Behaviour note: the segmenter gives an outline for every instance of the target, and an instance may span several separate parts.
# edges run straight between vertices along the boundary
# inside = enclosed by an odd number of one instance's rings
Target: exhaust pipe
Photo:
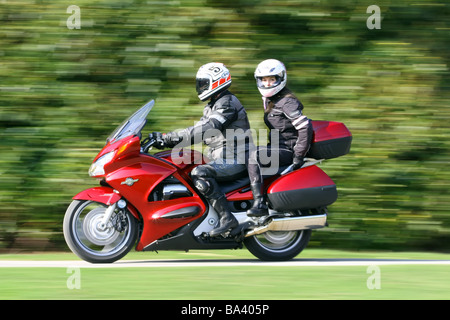
[[[306,216],[287,218],[275,218],[265,225],[261,226],[249,231],[244,237],[247,237],[263,233],[269,231],[289,231],[302,230],[324,228],[327,224],[327,216],[325,213],[320,215]]]

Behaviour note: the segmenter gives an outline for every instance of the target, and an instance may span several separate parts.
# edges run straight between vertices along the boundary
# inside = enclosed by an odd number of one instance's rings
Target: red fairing
[[[155,157],[161,158],[175,165],[182,170],[187,173],[191,171],[195,167],[202,164],[205,164],[208,160],[202,153],[195,150],[187,149],[179,149],[178,153],[176,149],[175,149],[159,152],[155,154]]]
[[[313,166],[306,167],[292,172],[277,179],[269,188],[267,193],[272,193],[281,192],[300,189],[310,188],[333,185],[335,184],[331,178],[322,170],[318,166],[313,165]]]
[[[136,247],[136,251],[140,251],[153,242],[158,239],[198,218],[205,213],[206,207],[200,197],[195,195],[192,197],[162,201],[148,202],[144,204],[144,208],[141,212],[143,216],[143,230],[142,235]],[[179,211],[183,209],[191,209],[194,208],[197,213],[194,215],[186,217],[172,218],[166,218],[165,215],[170,216],[170,213]]]
[[[105,181],[111,186],[117,190],[129,201],[135,204],[138,210],[140,210],[138,203],[141,203],[147,200],[150,192],[158,183],[170,175],[176,172],[176,167],[159,159],[143,154],[138,156],[117,161],[105,166],[107,172]],[[126,184],[126,179],[132,179],[136,181],[131,185]]]
[[[125,139],[120,140],[113,143],[108,143],[99,153],[95,158],[94,162],[99,158],[104,155],[112,151],[118,150],[114,157],[118,159],[127,156],[137,156],[140,151],[140,141],[139,137],[135,136],[127,140]]]
[[[72,198],[75,200],[89,200],[98,202],[103,203],[107,205],[110,205],[117,202],[121,197],[120,195],[114,192],[113,193],[113,189],[106,187],[95,187],[83,191],[79,193]]]
[[[143,154],[140,154],[136,157],[132,157],[117,161],[105,167],[107,171],[106,182],[115,189],[120,191],[120,194],[129,202],[133,204],[142,217],[143,223],[143,228],[142,235],[136,248],[138,251],[143,249],[152,242],[190,222],[196,219],[206,212],[206,207],[202,200],[195,190],[185,179],[186,176],[183,171],[170,163],[155,157]],[[176,179],[188,189],[192,193],[192,197],[185,197],[173,200],[157,201],[150,201],[149,195],[158,184],[169,176]],[[163,215],[183,209],[189,209],[196,213],[187,217],[177,217],[168,219]],[[128,178],[131,185],[126,184]]]

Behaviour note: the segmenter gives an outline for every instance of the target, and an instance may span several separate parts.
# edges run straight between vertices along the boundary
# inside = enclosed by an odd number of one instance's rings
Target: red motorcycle
[[[90,176],[100,179],[100,186],[85,190],[76,195],[65,213],[63,227],[65,240],[72,251],[82,259],[92,263],[110,263],[122,258],[136,245],[135,250],[141,251],[208,249],[233,249],[245,247],[260,260],[288,260],[299,254],[308,244],[313,229],[327,226],[327,207],[337,200],[336,185],[329,176],[316,165],[319,159],[329,159],[349,153],[352,137],[350,132],[341,122],[313,121],[314,139],[305,164],[300,169],[292,171],[291,167],[282,168],[274,175],[264,179],[270,208],[268,217],[253,218],[246,216],[246,210],[251,207],[253,199],[248,177],[220,184],[240,225],[225,237],[209,238],[208,233],[218,224],[218,215],[203,196],[196,189],[189,174],[192,169],[203,162],[203,154],[194,150],[182,150],[178,153],[168,150],[151,155],[147,153],[158,140],[153,133],[143,140],[141,132],[146,123],[146,118],[154,104],[153,99],[133,114],[112,133],[105,146],[95,158],[89,170]]]

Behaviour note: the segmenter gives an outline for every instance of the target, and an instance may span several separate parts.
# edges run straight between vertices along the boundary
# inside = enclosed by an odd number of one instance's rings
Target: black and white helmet
[[[257,86],[260,92],[263,97],[271,97],[276,94],[284,88],[286,84],[287,80],[287,74],[286,69],[283,63],[275,59],[269,59],[261,62],[257,67],[254,74],[255,78],[257,82]],[[266,87],[262,82],[262,77],[268,77],[272,76],[276,78],[276,81],[270,87]]]
[[[202,101],[209,99],[212,95],[217,94],[225,90],[230,87],[231,83],[231,75],[229,71],[224,64],[220,63],[212,62],[214,63],[209,63],[202,66],[199,69],[196,76],[196,89],[199,99]]]

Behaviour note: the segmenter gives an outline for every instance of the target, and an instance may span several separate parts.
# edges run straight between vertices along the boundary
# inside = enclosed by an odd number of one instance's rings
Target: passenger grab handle
[[[309,158],[305,158],[305,163],[302,165],[301,169],[302,168],[314,165],[323,161],[323,159],[318,159],[320,160]],[[283,175],[293,171],[293,164],[292,164],[286,168],[286,169],[281,172],[281,175]]]
[[[287,174],[288,173],[292,171],[293,171],[293,164],[291,164],[291,165],[287,167],[284,171],[281,172],[281,175]]]

